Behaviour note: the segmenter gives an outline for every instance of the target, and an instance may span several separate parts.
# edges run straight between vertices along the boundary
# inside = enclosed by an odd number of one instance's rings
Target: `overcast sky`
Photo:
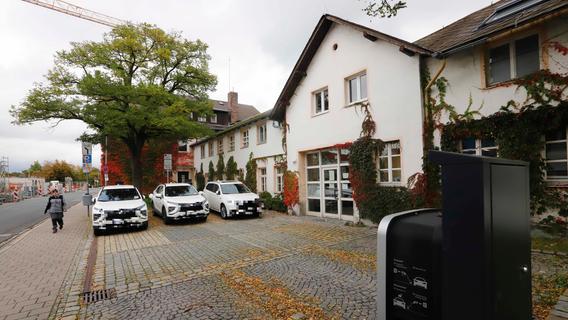
[[[491,4],[491,0],[407,0],[408,8],[401,11],[397,17],[389,19],[369,18],[361,10],[366,2],[357,0],[123,0],[66,0],[72,3],[117,18],[134,22],[147,22],[155,24],[167,31],[182,31],[185,38],[202,40],[209,44],[209,52],[211,56],[210,71],[218,77],[218,88],[209,95],[216,99],[225,99],[230,88],[238,92],[240,102],[255,105],[261,112],[272,107],[302,49],[322,14],[330,13],[409,41],[414,41],[474,11]],[[40,82],[52,64],[55,51],[69,48],[69,43],[88,40],[98,41],[110,28],[17,0],[0,0],[0,38],[2,45],[0,52],[0,155],[9,157],[11,171],[20,171],[29,167],[34,160],[44,161],[57,159],[81,165],[80,143],[75,140],[86,127],[79,122],[65,122],[54,128],[49,123],[39,123],[28,126],[13,126],[9,112],[10,106],[21,102],[34,82]],[[100,148],[95,147],[93,165],[100,166]],[[230,85],[229,80],[229,59],[230,63]]]

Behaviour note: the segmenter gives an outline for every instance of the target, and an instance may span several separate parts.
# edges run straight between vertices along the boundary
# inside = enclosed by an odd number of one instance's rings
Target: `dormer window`
[[[487,55],[487,84],[490,85],[525,76],[540,70],[540,60],[539,39],[538,35],[532,35],[527,37],[508,42],[489,49]]]

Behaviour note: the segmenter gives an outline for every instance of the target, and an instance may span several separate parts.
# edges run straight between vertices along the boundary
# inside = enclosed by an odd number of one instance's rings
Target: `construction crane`
[[[22,0],[22,1],[47,8],[53,10],[97,23],[111,27],[127,23],[128,22],[109,16],[87,9],[80,7],[62,0]]]

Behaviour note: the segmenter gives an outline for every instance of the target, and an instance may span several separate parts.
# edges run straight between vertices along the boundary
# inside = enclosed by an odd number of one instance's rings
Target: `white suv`
[[[159,214],[163,219],[165,224],[169,224],[172,220],[193,219],[205,221],[207,219],[209,211],[207,206],[207,202],[203,196],[199,194],[195,188],[191,185],[186,183],[172,183],[159,185],[149,196],[151,198],[154,215]]]
[[[243,183],[236,181],[215,181],[211,182],[208,182],[202,194],[208,201],[210,210],[218,211],[223,219],[233,216],[242,215],[249,215],[258,217],[262,211],[259,196],[248,189]]]
[[[132,227],[136,227],[145,230],[148,226],[147,206],[138,190],[133,186],[127,185],[104,186],[93,200],[92,215],[92,224],[95,235],[99,235],[105,230],[117,228]]]

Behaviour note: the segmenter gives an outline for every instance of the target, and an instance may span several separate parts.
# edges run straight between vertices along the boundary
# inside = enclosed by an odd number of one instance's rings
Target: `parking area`
[[[116,289],[116,298],[83,305],[80,312],[81,318],[96,319],[118,319],[123,318],[148,319],[233,319],[237,318],[262,319],[373,319],[375,311],[376,229],[367,227],[344,226],[344,222],[306,217],[293,217],[269,211],[261,218],[223,220],[216,214],[211,214],[206,223],[193,223],[165,225],[159,217],[151,217],[148,231],[119,233],[97,237],[97,255],[92,289]]]

